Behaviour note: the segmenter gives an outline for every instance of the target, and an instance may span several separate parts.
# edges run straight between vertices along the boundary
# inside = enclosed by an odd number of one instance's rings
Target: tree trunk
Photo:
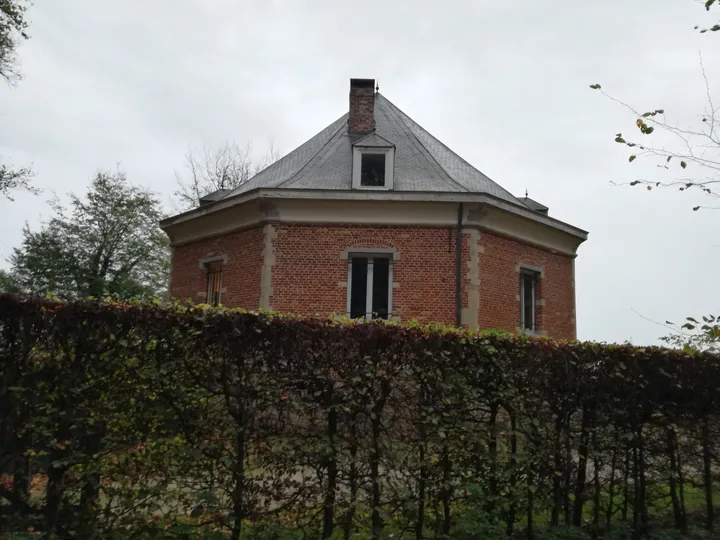
[[[593,499],[593,518],[592,535],[594,540],[597,540],[599,534],[600,514],[600,498],[601,492],[600,473],[600,469],[602,466],[601,460],[599,458],[600,452],[598,448],[597,437],[597,431],[593,430],[592,442],[593,450],[593,484],[594,488]]]
[[[675,527],[680,530],[684,531],[686,527],[681,506],[680,499],[678,492],[678,481],[679,475],[676,444],[676,432],[672,427],[667,429],[666,434],[666,443],[667,451],[670,461],[670,470],[669,481],[670,495],[672,504]]]
[[[372,450],[370,460],[370,470],[372,490],[371,500],[372,508],[372,515],[371,519],[373,540],[381,538],[384,522],[380,513],[381,495],[380,475],[379,468],[381,456],[380,442],[381,430],[381,416],[384,408],[385,398],[383,397],[376,402],[372,410],[371,428],[372,430]]]
[[[591,413],[586,406],[583,410],[581,424],[581,430],[578,449],[578,468],[575,487],[575,498],[573,512],[573,525],[579,528],[582,524],[582,516],[585,499],[587,464],[589,437],[589,432],[591,423],[590,419]]]
[[[629,487],[631,464],[631,449],[626,447],[625,452],[625,461],[623,475],[623,495],[622,518],[622,522],[627,522],[628,518],[630,491]]]
[[[337,451],[336,447],[337,429],[337,411],[334,405],[333,392],[331,387],[326,394],[326,406],[329,407],[327,419],[328,425],[327,430],[329,447],[326,458],[327,460],[327,470],[328,478],[324,502],[322,538],[326,539],[332,536],[334,528],[334,520],[335,504],[337,484]]]
[[[712,473],[712,458],[710,434],[709,423],[709,419],[706,417],[703,422],[702,429],[703,463],[704,464],[703,471],[707,518],[706,521],[706,528],[709,532],[714,530],[715,516],[713,498]]]
[[[639,502],[640,506],[641,530],[643,535],[647,534],[649,523],[649,517],[647,503],[647,498],[645,466],[645,443],[642,426],[641,425],[639,431],[638,458],[639,470],[638,474],[640,486],[639,492],[640,496]]]
[[[562,486],[561,482],[562,468],[562,444],[563,418],[559,412],[556,417],[554,439],[554,446],[553,451],[554,455],[553,478],[553,502],[550,525],[554,527],[559,525],[559,521],[562,503]]]
[[[344,536],[345,540],[350,540],[352,533],[352,528],[356,507],[358,488],[358,475],[356,462],[358,449],[357,430],[357,420],[356,415],[353,415],[350,422],[350,462],[349,479],[350,501],[349,506],[345,520]]]
[[[81,500],[80,502],[82,517],[81,533],[83,538],[93,538],[95,534],[96,513],[98,500],[100,492],[100,483],[99,460],[98,455],[102,450],[102,446],[104,434],[104,425],[98,423],[87,428],[87,432],[84,442],[84,451],[90,462],[90,467],[84,477],[84,481],[81,492]]]
[[[58,521],[60,516],[64,487],[64,478],[67,467],[56,463],[61,462],[64,457],[64,452],[56,450],[52,450],[49,456],[49,464],[47,474],[47,480],[45,504],[45,535],[51,538],[58,533]]]
[[[451,465],[448,446],[444,444],[442,452],[442,480],[443,480],[441,496],[443,508],[443,517],[441,534],[443,538],[449,538],[451,523],[451,517],[450,506],[452,490],[451,489]]]
[[[570,525],[571,521],[571,513],[570,496],[572,469],[573,462],[572,459],[572,442],[571,427],[572,413],[568,411],[566,422],[565,445],[565,466],[563,482],[563,499],[565,522],[566,525]]]
[[[517,437],[516,414],[513,408],[509,408],[509,414],[511,426],[510,439],[511,460],[512,466],[512,485],[515,486],[517,473]],[[513,535],[516,516],[516,506],[515,495],[513,492],[507,515],[507,535],[509,536]]]
[[[486,510],[491,515],[494,513],[498,495],[497,470],[497,418],[500,406],[496,403],[492,403],[490,409],[489,429],[488,452],[490,464],[489,479],[489,501]]]
[[[427,475],[426,456],[427,434],[424,417],[420,416],[418,424],[419,434],[419,459],[420,467],[418,485],[418,514],[415,528],[416,534],[416,540],[422,540],[423,536],[425,515]],[[427,393],[423,384],[420,391],[420,404],[423,411],[427,406]]]
[[[241,423],[236,434],[236,462],[234,465],[234,488],[232,496],[233,504],[234,521],[231,534],[231,540],[240,540],[245,516],[245,467],[246,453],[247,433],[246,435],[247,424],[244,420],[244,416],[241,412]]]
[[[606,525],[607,529],[610,529],[614,511],[614,502],[615,490],[616,476],[615,472],[617,467],[618,449],[618,435],[616,431],[612,456],[611,461],[611,466],[609,490],[609,500],[606,512]]]

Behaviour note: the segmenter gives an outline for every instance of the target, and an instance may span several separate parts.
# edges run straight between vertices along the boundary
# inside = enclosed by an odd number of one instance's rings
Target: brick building
[[[234,190],[215,192],[201,199],[197,208],[161,222],[172,243],[171,296],[200,303],[217,302],[227,306],[317,315],[345,314],[349,316],[462,324],[470,328],[533,332],[561,338],[575,338],[574,257],[587,232],[548,216],[548,208],[526,197],[516,198],[443,145],[378,92],[370,79],[351,79],[349,112],[299,147]]]

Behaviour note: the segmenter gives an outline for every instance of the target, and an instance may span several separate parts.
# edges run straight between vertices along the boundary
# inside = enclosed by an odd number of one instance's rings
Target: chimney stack
[[[375,83],[375,79],[356,79],[354,78],[350,80],[350,101],[348,130],[349,134],[365,135],[371,133],[375,127],[374,117]]]

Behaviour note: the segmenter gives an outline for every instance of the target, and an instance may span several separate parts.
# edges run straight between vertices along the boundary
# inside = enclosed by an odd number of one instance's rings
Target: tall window
[[[206,265],[207,271],[207,290],[206,303],[213,305],[219,305],[221,302],[222,276],[222,261],[213,262]]]
[[[385,256],[350,256],[349,261],[349,280],[348,302],[349,314],[350,318],[387,319],[391,316],[391,290],[392,269],[390,257]]]
[[[524,330],[534,332],[537,328],[537,284],[539,276],[537,272],[529,270],[522,270],[520,274],[520,300],[521,322],[520,327]]]

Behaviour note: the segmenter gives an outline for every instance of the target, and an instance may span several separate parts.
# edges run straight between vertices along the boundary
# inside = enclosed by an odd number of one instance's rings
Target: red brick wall
[[[367,79],[351,79],[348,129],[349,133],[358,134],[368,134],[372,132],[375,124],[374,115],[374,106],[375,98],[374,81]]]
[[[264,235],[262,227],[200,242],[176,247],[172,249],[172,263],[171,296],[181,300],[191,299],[197,304],[205,301],[204,297],[199,297],[197,293],[206,289],[206,274],[199,266],[200,260],[215,254],[227,255],[227,263],[223,266],[222,285],[224,291],[220,302],[229,307],[241,307],[247,309],[257,309],[260,305],[260,288],[263,259]]]
[[[393,281],[400,286],[393,289],[392,313],[404,320],[413,318],[425,322],[455,323],[455,265],[454,232],[449,236],[449,229],[413,227],[377,227],[277,225],[277,237],[274,242],[276,260],[272,271],[273,293],[271,301],[272,310],[306,314],[346,313],[347,288],[338,285],[348,280],[348,261],[341,259],[342,251],[353,248],[395,248],[401,257],[393,263]]]
[[[510,239],[482,231],[479,244],[485,251],[479,254],[480,277],[480,302],[479,325],[481,329],[501,329],[516,332],[520,324],[519,277],[517,267],[520,263],[542,268],[544,272],[542,278],[538,282],[538,298],[543,300],[545,305],[538,308],[537,318],[538,328],[559,339],[574,339],[576,335],[574,313],[573,261],[570,257],[527,245]]]
[[[348,261],[341,258],[343,250],[354,248],[393,248],[401,255],[393,266],[393,281],[400,286],[393,289],[393,314],[404,320],[415,319],[425,322],[455,323],[455,233],[453,229],[424,227],[379,227],[292,225],[278,224],[273,242],[275,260],[272,270],[272,295],[269,302],[274,311],[324,315],[346,312],[347,288],[339,285],[348,281]],[[518,331],[520,317],[518,263],[542,268],[544,273],[538,287],[538,298],[545,302],[538,310],[538,327],[553,337],[571,339],[575,337],[573,276],[571,258],[490,233],[481,230],[479,238],[479,328]],[[173,249],[172,296],[182,299],[191,298],[196,302],[203,301],[196,293],[205,290],[205,274],[198,266],[199,260],[213,253],[225,254],[228,258],[223,273],[223,305],[255,309],[259,307],[264,238],[263,229],[254,229]],[[463,234],[463,306],[468,306],[468,272],[470,234]]]

